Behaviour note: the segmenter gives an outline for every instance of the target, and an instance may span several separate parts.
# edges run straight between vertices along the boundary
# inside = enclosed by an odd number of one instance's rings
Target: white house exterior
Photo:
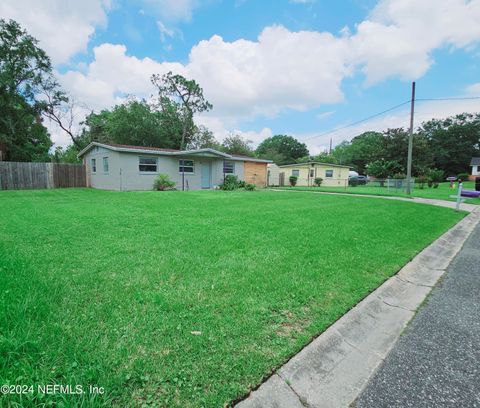
[[[471,160],[470,167],[471,165],[471,174],[473,177],[480,177],[480,157],[473,157]]]
[[[212,149],[201,149],[184,151],[151,147],[131,146],[93,142],[83,149],[79,154],[87,168],[87,177],[91,187],[100,189],[126,191],[133,190],[152,190],[155,178],[161,173],[167,174],[172,181],[176,183],[176,188],[193,190],[214,188],[223,182],[225,175],[232,174],[249,183],[255,184],[259,187],[266,187],[266,166],[271,161],[231,155]]]

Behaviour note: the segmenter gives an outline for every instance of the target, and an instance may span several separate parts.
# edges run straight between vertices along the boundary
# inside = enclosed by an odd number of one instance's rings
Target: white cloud
[[[8,19],[13,19],[20,23],[32,35],[40,41],[40,45],[52,59],[54,63],[67,63],[71,57],[79,52],[85,51],[89,41],[98,26],[106,26],[106,11],[110,6],[110,0],[50,0],[46,1],[30,0],[1,0],[0,5],[0,17]]]
[[[208,115],[218,128],[217,137],[227,129],[238,129],[242,123],[259,115],[272,117],[287,109],[303,111],[343,101],[342,81],[360,70],[366,75],[367,85],[393,77],[399,77],[410,80],[421,78],[434,62],[433,51],[440,48],[470,48],[478,44],[480,37],[480,0],[381,0],[366,19],[351,30],[346,29],[337,35],[327,32],[305,31],[293,32],[282,26],[265,27],[256,40],[227,41],[217,35],[199,42],[191,50],[186,63],[164,62],[129,55],[124,45],[102,44],[94,48],[94,60],[79,71],[73,70],[61,75],[62,84],[80,100],[95,109],[108,107],[128,94],[146,97],[155,91],[149,77],[154,73],[164,73],[170,70],[195,79],[200,83],[208,100],[214,104],[214,111]],[[96,26],[106,23],[105,10],[109,4],[99,0],[88,0],[84,2],[35,2],[6,0],[0,4],[0,13],[23,21],[28,29],[41,40],[48,52],[55,56],[56,61],[64,61],[74,54],[84,49]],[[163,41],[175,36],[174,22],[191,20],[193,10],[201,4],[195,0],[142,0],[142,10],[155,16]],[[252,136],[256,138],[267,132],[261,131]]]
[[[332,116],[335,112],[336,111],[326,111],[328,112],[323,112],[316,115],[315,117],[320,120],[322,120]]]
[[[363,64],[363,70],[369,84],[381,81],[389,77],[398,76],[404,79],[416,79],[422,76],[434,62],[432,52],[436,49],[444,47],[463,48],[471,46],[480,40],[480,1],[452,0],[381,0],[368,18],[357,26],[356,32],[351,38],[352,62]]]

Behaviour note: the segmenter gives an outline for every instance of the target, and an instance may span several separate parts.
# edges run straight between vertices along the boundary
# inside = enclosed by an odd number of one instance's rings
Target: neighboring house
[[[279,166],[279,185],[289,185],[289,180],[290,176],[297,176],[297,185],[302,186],[313,186],[315,178],[319,177],[323,179],[322,186],[347,186],[350,167],[341,165],[317,162],[308,162],[304,163],[292,164]]]
[[[473,179],[476,177],[480,177],[480,157],[473,157],[471,160],[470,164],[471,170],[471,174]]]
[[[244,180],[259,187],[266,187],[267,165],[271,161],[242,156],[230,155],[210,148],[184,151],[151,147],[133,146],[92,142],[78,154],[86,166],[89,184],[93,188],[124,191],[129,190],[152,190],[155,178],[161,173],[167,174],[176,184],[177,189],[208,189],[216,187],[223,182],[225,175],[232,174],[238,176],[239,180]]]

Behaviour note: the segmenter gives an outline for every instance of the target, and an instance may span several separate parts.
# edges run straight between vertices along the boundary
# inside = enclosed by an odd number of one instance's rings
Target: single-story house
[[[471,172],[472,178],[475,179],[475,177],[480,177],[480,157],[473,157],[470,162]]]
[[[279,185],[289,185],[289,178],[292,176],[297,176],[297,186],[313,186],[315,178],[323,178],[322,186],[330,187],[337,186],[347,186],[350,167],[348,166],[317,162],[305,162],[307,163],[302,163],[283,165],[279,166]]]
[[[267,165],[272,161],[228,154],[209,148],[190,150],[181,150],[92,142],[79,153],[78,157],[82,158],[87,170],[88,185],[94,188],[112,190],[126,191],[131,190],[152,190],[155,178],[161,173],[167,174],[179,190],[211,189],[221,184],[225,176],[231,174],[248,183],[254,184],[258,187],[266,187]]]

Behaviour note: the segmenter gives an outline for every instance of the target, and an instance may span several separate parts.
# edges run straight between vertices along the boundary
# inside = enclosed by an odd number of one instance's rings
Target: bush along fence
[[[0,162],[0,190],[31,189],[45,189],[56,188],[79,187],[87,187],[87,178],[85,165],[81,164],[47,163],[6,162]]]

